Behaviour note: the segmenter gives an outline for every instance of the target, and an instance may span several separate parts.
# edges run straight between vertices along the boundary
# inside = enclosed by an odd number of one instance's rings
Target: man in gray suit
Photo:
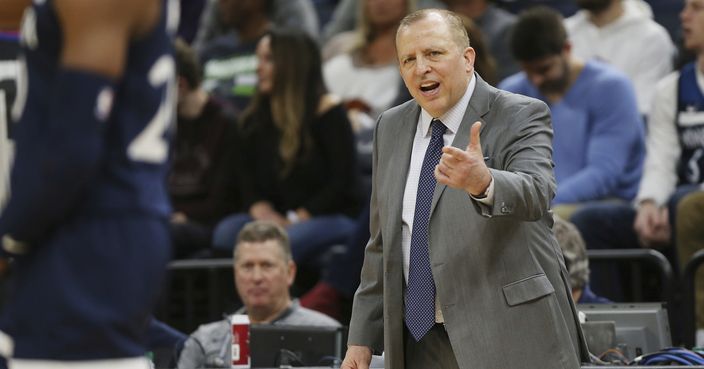
[[[567,274],[559,247],[551,231],[552,217],[548,210],[556,189],[551,158],[552,133],[548,108],[540,101],[494,89],[473,72],[474,53],[460,19],[452,12],[436,10],[421,10],[406,17],[397,30],[396,43],[401,75],[414,100],[381,114],[375,132],[370,226],[371,238],[366,250],[360,285],[355,295],[347,351],[342,369],[367,369],[372,353],[385,352],[385,368],[483,368],[560,369],[578,368],[589,357],[570,296]]]

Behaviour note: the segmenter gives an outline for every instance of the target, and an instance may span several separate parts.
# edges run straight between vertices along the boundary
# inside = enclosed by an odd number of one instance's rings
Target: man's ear
[[[466,71],[469,73],[473,72],[474,68],[474,63],[476,55],[476,54],[475,50],[471,47],[466,47],[468,48],[465,48],[463,56],[465,60],[467,68]]]
[[[289,260],[287,265],[288,271],[288,287],[291,287],[295,279],[297,268],[296,264],[293,260]]]

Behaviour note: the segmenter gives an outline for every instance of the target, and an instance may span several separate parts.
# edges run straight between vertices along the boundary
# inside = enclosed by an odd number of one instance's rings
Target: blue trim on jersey
[[[0,31],[0,41],[4,41],[19,42],[19,32],[12,32]]]

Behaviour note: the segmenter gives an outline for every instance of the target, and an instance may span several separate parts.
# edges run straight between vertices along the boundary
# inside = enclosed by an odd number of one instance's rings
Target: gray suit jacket
[[[551,146],[552,132],[548,107],[540,101],[493,88],[475,74],[477,84],[461,125],[452,145],[463,149],[467,147],[471,123],[482,121],[480,136],[483,151],[495,182],[494,206],[490,207],[474,201],[466,192],[438,184],[435,189],[429,225],[429,247],[432,270],[447,332],[460,368],[492,369],[496,368],[557,369],[579,368],[581,361],[588,362],[588,354],[579,325],[561,252],[551,231],[552,221],[549,206],[555,192]],[[348,343],[370,346],[376,352],[385,351],[387,369],[404,369],[403,338],[404,282],[401,245],[401,223],[402,201],[413,141],[421,108],[414,100],[382,113],[375,130],[370,232],[371,238],[366,250],[360,285],[355,295]]]

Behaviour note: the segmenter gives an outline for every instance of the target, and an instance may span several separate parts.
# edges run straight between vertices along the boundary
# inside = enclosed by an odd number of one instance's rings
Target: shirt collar
[[[461,124],[463,118],[476,85],[476,76],[472,75],[470,81],[464,94],[458,102],[443,115],[437,118],[443,122],[449,132],[456,134]],[[430,124],[433,118],[428,112],[421,108],[420,127],[425,136],[430,135]]]

